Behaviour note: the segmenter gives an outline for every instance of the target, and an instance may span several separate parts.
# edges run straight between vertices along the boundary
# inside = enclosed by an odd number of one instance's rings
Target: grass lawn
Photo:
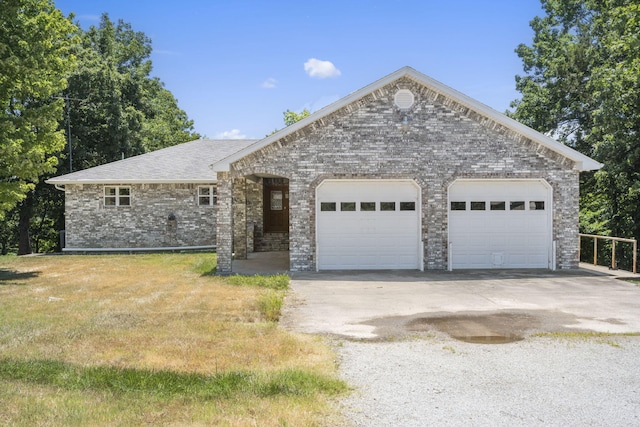
[[[304,426],[331,424],[337,419],[330,401],[348,389],[337,377],[334,354],[322,339],[283,331],[277,325],[280,307],[288,282],[287,276],[221,278],[209,274],[215,267],[215,254],[182,254],[0,257],[0,425],[142,425]]]

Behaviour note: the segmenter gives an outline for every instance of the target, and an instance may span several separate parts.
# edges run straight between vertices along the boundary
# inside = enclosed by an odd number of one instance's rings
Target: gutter
[[[56,178],[52,178],[45,181],[48,184],[52,184],[56,186],[68,184],[78,185],[87,184],[107,185],[140,184],[197,184],[208,185],[217,184],[217,178],[201,179],[176,179],[172,180],[166,179],[159,180],[153,179],[129,179],[131,178],[123,179],[114,178],[104,179],[80,179],[76,180],[68,179],[59,179],[65,176],[63,176]]]
[[[66,247],[61,250],[64,252],[92,252],[96,253],[113,252],[150,252],[173,251],[186,251],[209,250],[214,250],[218,247],[215,245],[204,245],[202,246],[191,246],[169,247],[158,247],[136,248],[72,248]]]

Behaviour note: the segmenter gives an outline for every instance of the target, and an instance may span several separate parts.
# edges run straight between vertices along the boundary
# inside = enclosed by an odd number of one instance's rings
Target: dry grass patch
[[[265,395],[251,391],[264,382],[286,372],[300,372],[299,380],[307,374],[331,382],[335,377],[334,357],[329,348],[318,338],[288,333],[278,328],[273,315],[265,312],[264,301],[273,298],[274,292],[284,295],[284,290],[229,283],[229,279],[205,274],[215,267],[215,254],[166,254],[123,256],[62,256],[0,257],[0,363],[12,363],[29,373],[29,362],[55,362],[74,368],[61,376],[76,376],[93,367],[115,368],[115,374],[128,372],[146,379],[150,373],[172,372],[178,385],[189,375],[212,376],[239,372],[252,378],[251,386],[229,396],[200,399],[186,393],[159,396],[144,390],[137,391],[135,403],[117,390],[86,387],[87,395],[80,389],[50,382],[39,383],[32,378],[7,375],[0,377],[0,400],[9,404],[0,409],[0,424],[65,424],[70,425],[136,423],[158,411],[167,422],[233,425],[252,425],[249,421],[257,417],[267,425],[316,425],[328,411],[325,398],[345,388],[342,383],[331,392],[310,384],[310,393]],[[42,411],[26,403],[33,395],[40,396]]]

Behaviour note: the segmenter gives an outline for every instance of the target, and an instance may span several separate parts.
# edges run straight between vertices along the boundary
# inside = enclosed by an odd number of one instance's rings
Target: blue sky
[[[106,11],[114,22],[121,18],[153,40],[153,75],[159,77],[178,100],[179,105],[195,123],[196,131],[209,138],[235,137],[261,138],[275,129],[283,127],[283,112],[288,109],[298,111],[306,108],[315,111],[407,65],[503,113],[518,96],[515,87],[515,75],[523,74],[521,62],[513,50],[521,43],[530,44],[533,36],[529,23],[536,15],[543,15],[539,0],[344,0],[306,1],[192,0],[172,1],[154,0],[56,0],[55,4],[66,15],[73,12],[83,28],[98,24],[100,15]]]

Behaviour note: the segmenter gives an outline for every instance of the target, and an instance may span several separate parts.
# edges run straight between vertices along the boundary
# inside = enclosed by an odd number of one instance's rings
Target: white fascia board
[[[402,77],[407,76],[413,79],[446,97],[506,127],[575,162],[575,169],[581,171],[595,170],[600,169],[603,165],[571,148],[519,122],[464,94],[407,66],[402,68],[395,72],[325,107],[297,122],[215,163],[211,167],[216,172],[228,172],[232,163],[239,160],[247,155],[264,147],[288,135],[293,133],[314,122],[323,118],[378,89]]]
[[[89,179],[75,180],[51,178],[45,181],[47,184],[58,185],[74,185],[89,184],[110,185],[129,184],[129,185],[140,184],[216,184],[218,179],[205,179],[195,180],[191,179],[173,180],[134,179]]]
[[[303,119],[243,149],[212,165],[212,169],[217,172],[224,172],[230,170],[230,164],[244,157],[249,154],[262,148],[282,138],[299,130],[312,123],[325,117],[359,99],[399,78],[410,70],[413,70],[409,67],[405,67],[357,91],[352,93],[341,99],[323,108]]]
[[[475,111],[536,142],[543,146],[568,158],[576,163],[575,169],[581,171],[596,170],[602,168],[602,164],[579,152],[521,123],[466,95],[411,68],[406,73],[442,95],[453,99],[457,102]]]

